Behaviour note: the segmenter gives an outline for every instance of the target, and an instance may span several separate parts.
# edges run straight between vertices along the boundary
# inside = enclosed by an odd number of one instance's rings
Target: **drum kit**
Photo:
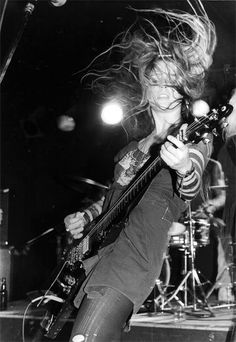
[[[207,317],[214,315],[208,303],[208,298],[216,287],[216,282],[214,285],[202,275],[200,271],[195,268],[195,264],[196,250],[200,247],[205,247],[210,245],[210,234],[211,230],[215,225],[215,221],[218,222],[216,218],[203,207],[199,207],[199,209],[195,211],[191,211],[191,206],[190,204],[186,215],[181,222],[174,222],[170,228],[169,233],[169,240],[168,251],[163,263],[164,273],[162,270],[160,278],[156,280],[157,293],[154,297],[154,311],[157,312],[173,311],[173,303],[176,303],[180,309],[191,308],[193,313],[205,310],[208,312]],[[175,285],[169,285],[171,269],[168,261],[169,259],[169,249],[171,248],[178,249],[181,253],[183,258],[181,274],[183,276],[179,284]],[[210,283],[207,293],[203,287],[207,284],[208,288]],[[164,274],[164,281],[162,277],[163,272]],[[168,273],[164,271],[168,269]],[[200,276],[202,277],[200,282]]]
[[[214,283],[207,295],[203,288],[204,284],[210,283],[210,281],[205,279],[203,283],[200,280],[199,276],[201,272],[195,268],[195,262],[196,250],[201,247],[207,247],[210,243],[210,232],[215,220],[214,216],[203,207],[201,207],[195,211],[191,211],[191,205],[189,204],[188,212],[182,222],[173,222],[173,223],[169,230],[169,248],[177,249],[182,252],[183,264],[183,270],[181,270],[183,278],[178,286],[172,291],[168,292],[168,289],[175,286],[169,285],[171,272],[171,268],[168,259],[169,259],[168,252],[164,260],[164,280],[160,278],[156,280],[157,293],[154,299],[154,311],[163,312],[172,308],[173,301],[177,302],[179,307],[183,309],[191,307],[193,312],[199,311],[199,306],[204,310],[208,310],[208,315],[213,316],[212,310],[208,303],[208,297],[215,287]],[[98,188],[104,191],[109,190],[108,186],[100,183],[91,179],[73,175],[66,179],[70,181],[69,185],[76,191],[84,184],[93,188]],[[210,189],[215,190],[226,190],[227,185],[223,186],[211,186]]]
[[[170,309],[173,302],[177,302],[178,305],[183,308],[192,307],[193,311],[197,311],[197,304],[201,303],[204,306],[210,311],[202,285],[202,284],[199,278],[199,273],[195,267],[195,258],[196,248],[206,246],[210,243],[210,219],[207,217],[199,217],[199,212],[194,212],[189,209],[189,214],[185,217],[184,224],[178,222],[174,222],[171,227],[169,233],[169,248],[176,248],[182,252],[183,264],[182,262],[183,268],[180,274],[184,276],[180,283],[174,291],[167,293],[169,285],[165,283],[163,287],[159,278],[156,283],[160,294],[154,300],[156,305],[164,312],[165,308]],[[197,288],[200,289],[201,297],[201,301],[197,295]],[[182,231],[179,235],[178,233],[182,227]],[[167,278],[170,279],[170,274]],[[168,261],[168,255],[166,257]]]
[[[209,217],[198,217],[199,212],[191,212],[191,220],[189,216],[185,219],[184,224],[178,222],[174,222],[171,227],[174,233],[170,233],[169,247],[179,248],[183,249],[184,248],[190,248],[190,233],[189,229],[190,225],[190,219],[193,226],[193,243],[195,248],[200,247],[207,246],[210,242],[210,227],[211,225]],[[179,234],[174,231],[178,225],[178,230],[180,225],[183,227],[183,233]]]

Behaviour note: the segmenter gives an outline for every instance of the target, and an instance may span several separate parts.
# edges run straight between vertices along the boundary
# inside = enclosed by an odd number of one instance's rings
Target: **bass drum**
[[[189,245],[189,233],[187,229],[186,231],[186,227],[184,224],[177,222],[173,222],[170,228],[168,233],[169,235],[169,247],[182,248],[188,247]]]
[[[171,273],[170,265],[169,261],[169,257],[167,254],[164,258],[162,269],[159,278],[156,279],[154,288],[151,293],[140,308],[139,313],[148,312],[154,312],[156,311],[156,307],[159,306],[158,302],[161,295],[167,291],[169,285]]]
[[[166,255],[164,258],[163,264],[160,276],[156,281],[156,284],[160,284],[164,287],[168,287],[169,285],[171,273],[171,270],[169,260],[169,255]]]

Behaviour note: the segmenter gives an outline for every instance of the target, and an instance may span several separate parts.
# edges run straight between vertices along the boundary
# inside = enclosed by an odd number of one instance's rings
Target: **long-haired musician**
[[[107,212],[136,176],[152,154],[153,146],[160,145],[160,156],[163,162],[163,167],[152,180],[144,193],[131,210],[122,230],[114,242],[98,251],[93,268],[89,262],[85,261],[88,275],[74,302],[79,309],[69,341],[104,342],[120,341],[121,334],[132,313],[136,313],[153,288],[162,266],[163,259],[168,243],[168,231],[173,221],[177,221],[191,199],[195,197],[200,188],[202,175],[212,151],[211,134],[207,144],[203,142],[184,144],[181,138],[187,128],[185,124],[192,116],[191,108],[194,101],[200,98],[204,90],[206,74],[211,64],[216,44],[216,35],[214,26],[208,17],[200,1],[197,9],[190,6],[190,13],[159,9],[137,10],[138,20],[123,34],[118,36],[109,50],[98,58],[116,53],[117,58],[114,63],[104,70],[92,70],[90,75],[96,75],[91,87],[110,101],[118,95],[125,111],[124,127],[129,137],[129,143],[116,157],[114,180],[106,196],[83,211],[68,215],[65,219],[66,230],[76,239],[82,237],[84,226],[103,212]],[[202,114],[206,114],[203,105]],[[174,133],[177,128],[179,134]]]

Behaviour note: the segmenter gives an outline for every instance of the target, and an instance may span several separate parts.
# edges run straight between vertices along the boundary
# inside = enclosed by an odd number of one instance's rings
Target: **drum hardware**
[[[66,178],[67,182],[68,181],[74,182],[77,186],[80,183],[85,183],[90,185],[95,186],[102,189],[108,190],[109,188],[109,186],[107,186],[101,183],[88,178],[83,177],[75,175],[67,175]]]
[[[193,230],[194,238],[192,242],[194,247],[202,247],[210,244],[210,232],[211,220],[209,216],[207,217],[201,217],[203,213],[193,212],[191,214],[191,221],[189,217],[187,217],[184,221],[184,223],[185,227],[189,227],[190,223],[193,224],[194,228]],[[189,231],[187,228],[183,233],[170,236],[169,245],[171,247],[176,247],[180,249],[185,249],[189,247],[190,247],[190,236]]]
[[[228,187],[228,185],[215,185],[213,186],[209,186],[209,189],[212,190],[226,190]]]
[[[159,313],[163,313],[165,309],[164,306],[165,306],[165,302],[167,295],[167,291],[170,287],[174,287],[174,285],[169,285],[170,280],[170,276],[171,272],[170,268],[169,257],[168,253],[167,253],[164,258],[161,275],[160,276],[155,282],[156,287],[159,293],[159,295],[158,295],[154,293],[154,312],[155,314]],[[163,270],[165,271],[163,277]],[[172,309],[171,307],[170,305],[170,309]],[[175,299],[178,300],[178,298]]]
[[[227,302],[217,306],[218,307],[224,307],[235,306],[236,304],[236,303],[229,300],[231,292],[230,294],[231,290],[235,297],[236,294],[236,274],[235,253],[234,254],[235,243],[231,242],[230,242],[228,244],[231,250],[229,254],[231,260],[232,261],[227,264],[225,264],[225,265],[219,274],[218,274],[214,284],[212,286],[208,291],[206,296],[209,297],[216,288],[220,288],[222,287],[226,288],[227,292]],[[226,271],[229,274],[230,280],[229,282],[222,282],[222,277],[224,280],[224,275]]]
[[[173,293],[167,294],[166,291],[159,287],[160,296],[155,299],[157,305],[159,299],[161,302],[160,306],[161,310],[169,310],[174,307],[171,302],[176,301],[179,306],[183,309],[188,308],[192,308],[192,313],[199,311],[198,305],[201,305],[201,309],[204,309],[208,311],[208,313],[205,317],[214,316],[214,315],[207,301],[206,295],[203,289],[204,284],[200,281],[199,277],[199,273],[196,269],[194,264],[195,258],[195,251],[198,246],[204,246],[208,244],[208,239],[205,235],[205,230],[202,238],[196,243],[196,238],[199,238],[196,232],[196,228],[203,227],[203,223],[207,223],[205,229],[207,231],[209,226],[208,222],[199,220],[192,216],[191,208],[189,204],[189,216],[187,221],[188,225],[187,229],[188,243],[187,243],[180,247],[183,252],[183,258],[184,258],[182,274],[184,277],[180,283],[177,288]],[[200,289],[201,299],[197,297],[197,287]],[[179,295],[179,291],[183,291],[183,300]],[[191,296],[192,301],[189,306],[189,293]]]

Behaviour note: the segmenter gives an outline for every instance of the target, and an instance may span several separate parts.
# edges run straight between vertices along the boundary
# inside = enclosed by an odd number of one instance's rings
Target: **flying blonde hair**
[[[212,58],[217,42],[214,24],[210,21],[200,0],[196,0],[195,8],[189,0],[188,2],[193,12],[192,14],[182,11],[164,10],[159,8],[149,9],[130,9],[137,13],[138,17],[136,22],[126,31],[116,37],[111,47],[93,60],[93,64],[103,57],[107,56],[112,57],[112,53],[119,54],[119,62],[114,64],[106,69],[94,69],[87,73],[85,77],[92,76],[91,86],[95,91],[97,90],[103,94],[106,99],[119,99],[125,111],[126,118],[132,117],[142,113],[148,108],[149,104],[146,95],[146,91],[147,87],[150,82],[149,76],[151,71],[156,68],[158,60],[162,60],[167,63],[170,62],[175,65],[176,72],[174,83],[171,79],[171,84],[190,102],[201,97],[204,89],[207,72],[212,63]],[[161,20],[163,25],[159,24]]]

